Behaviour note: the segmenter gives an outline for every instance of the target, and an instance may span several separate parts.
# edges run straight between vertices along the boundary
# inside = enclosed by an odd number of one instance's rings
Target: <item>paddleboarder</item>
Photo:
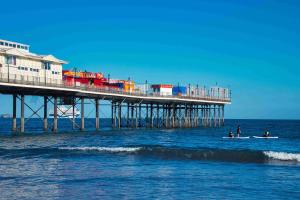
[[[238,125],[237,132],[237,137],[240,137],[241,131],[240,125]]]
[[[228,136],[228,137],[233,138],[234,136],[233,132],[230,130]]]
[[[267,128],[266,131],[264,133],[263,137],[269,137],[270,135],[270,133]]]

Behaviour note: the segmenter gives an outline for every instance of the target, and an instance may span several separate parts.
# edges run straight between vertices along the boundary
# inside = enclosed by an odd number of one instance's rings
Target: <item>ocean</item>
[[[163,129],[133,129],[111,130],[109,126],[110,120],[101,120],[101,131],[97,132],[93,131],[93,126],[94,119],[86,119],[86,124],[88,128],[86,132],[72,131],[69,119],[59,119],[59,133],[41,133],[42,121],[37,119],[30,120],[27,125],[27,133],[14,135],[10,132],[11,126],[11,119],[0,119],[0,199],[166,199],[300,199],[300,121],[268,120],[226,120],[225,127],[217,128]],[[241,126],[242,136],[260,136],[266,128],[279,139],[223,139],[231,129],[235,132],[237,125]]]

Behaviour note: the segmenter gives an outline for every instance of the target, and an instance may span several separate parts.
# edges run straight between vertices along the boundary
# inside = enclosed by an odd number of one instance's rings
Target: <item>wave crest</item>
[[[300,154],[294,153],[281,152],[267,151],[262,152],[269,158],[278,160],[287,161],[293,161],[300,162]]]
[[[113,153],[122,152],[135,152],[141,149],[142,148],[136,147],[61,147],[58,149],[62,150],[79,151],[92,151],[109,152],[115,152]]]

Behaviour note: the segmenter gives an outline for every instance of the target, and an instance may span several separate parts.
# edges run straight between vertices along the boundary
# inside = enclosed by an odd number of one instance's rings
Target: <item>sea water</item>
[[[42,120],[34,119],[28,122],[26,134],[11,134],[11,120],[1,119],[0,124],[0,199],[259,199],[300,199],[300,121],[262,120],[227,120],[225,127],[217,128],[165,129],[132,129],[112,130],[108,127],[110,120],[101,120],[101,131],[97,132],[93,131],[94,119],[86,119],[87,132],[72,131],[69,119],[59,120],[59,133],[42,133]],[[235,133],[237,125],[241,126],[243,136],[261,136],[267,127],[273,136],[278,136],[280,139],[223,139],[231,129]]]

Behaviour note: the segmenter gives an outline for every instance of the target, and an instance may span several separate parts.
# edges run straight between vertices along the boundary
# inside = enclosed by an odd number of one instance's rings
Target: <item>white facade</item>
[[[172,85],[152,85],[153,94],[157,95],[166,96],[172,96]]]
[[[149,91],[149,85],[147,84],[136,84],[134,87],[134,92],[138,94],[147,94]]]
[[[0,40],[0,78],[5,79],[11,81],[28,81],[45,83],[49,83],[62,84],[62,65],[67,63],[66,62],[58,59],[51,55],[39,55],[29,52],[29,45],[22,44],[8,41],[4,40]]]

